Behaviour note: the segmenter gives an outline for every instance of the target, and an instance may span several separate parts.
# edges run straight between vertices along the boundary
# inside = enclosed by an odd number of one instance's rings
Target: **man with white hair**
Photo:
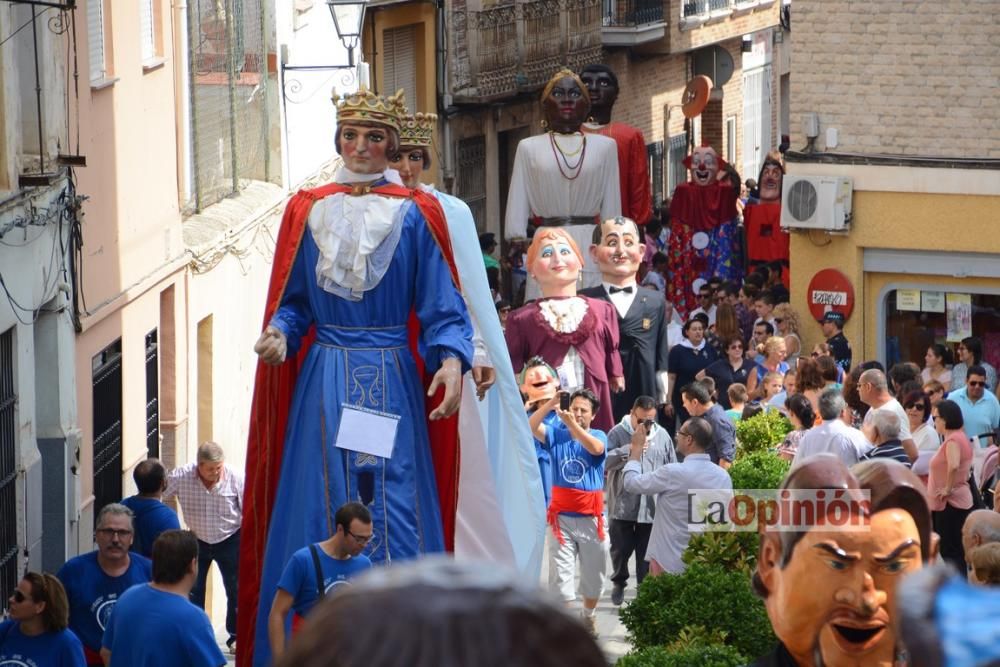
[[[899,439],[901,423],[899,417],[893,412],[882,410],[876,413],[871,422],[872,436],[874,447],[864,455],[863,459],[882,458],[890,458],[905,464],[907,468],[911,468],[911,461],[905,452]]]
[[[826,453],[835,455],[848,467],[858,462],[861,456],[867,448],[864,437],[861,432],[846,424],[840,418],[845,409],[846,404],[840,391],[832,387],[822,392],[818,400],[820,416],[824,419],[821,424],[810,429],[803,435],[793,460],[793,468],[806,459],[817,454]]]
[[[222,447],[215,442],[207,441],[198,446],[196,461],[175,469],[168,474],[168,485],[162,496],[164,500],[177,496],[186,524],[198,539],[198,567],[196,583],[190,594],[192,603],[204,609],[207,576],[210,565],[214,560],[222,577],[227,600],[226,628],[229,635],[227,646],[233,651],[236,637],[237,589],[244,482],[243,474],[227,465]]]
[[[974,549],[985,544],[1000,542],[1000,513],[986,509],[980,509],[972,512],[968,515],[962,529],[962,543],[967,564],[971,565],[971,554]]]
[[[889,392],[887,379],[884,373],[877,369],[869,369],[862,373],[858,382],[858,392],[861,401],[870,406],[870,410],[866,413],[862,429],[866,437],[870,442],[874,442],[872,427],[873,421],[878,413],[884,411],[892,412],[899,417],[900,425],[899,439],[906,454],[911,462],[916,461],[918,454],[918,450],[910,432],[908,417],[901,404]]]

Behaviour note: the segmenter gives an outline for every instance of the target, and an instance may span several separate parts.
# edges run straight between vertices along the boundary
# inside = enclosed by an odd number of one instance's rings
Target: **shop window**
[[[957,361],[956,349],[959,341],[969,335],[979,337],[983,344],[983,359],[995,367],[1000,366],[1000,294],[981,294],[961,292],[897,289],[888,292],[885,303],[885,358],[887,368],[898,362],[912,361],[923,368],[925,355],[929,346],[939,342],[951,348],[953,361]]]

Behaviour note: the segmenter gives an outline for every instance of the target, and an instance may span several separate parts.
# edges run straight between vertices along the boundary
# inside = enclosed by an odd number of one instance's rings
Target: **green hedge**
[[[682,573],[647,577],[640,586],[637,597],[620,611],[620,617],[629,632],[631,643],[636,651],[654,647],[662,647],[677,639],[683,629],[690,626],[724,629],[727,633],[726,644],[744,656],[756,657],[770,651],[776,642],[763,603],[751,590],[749,577],[744,570],[727,570],[724,566],[693,563]]]
[[[617,662],[617,667],[741,667],[751,662],[734,648],[726,645],[712,644],[693,646],[676,650],[671,650],[663,646],[652,647],[624,656]]]
[[[788,472],[791,462],[781,458],[767,450],[761,450],[738,457],[729,470],[734,489],[777,489]]]
[[[778,447],[783,441],[788,432],[792,431],[792,425],[781,413],[773,409],[768,409],[748,419],[741,420],[736,424],[737,460],[742,456]]]

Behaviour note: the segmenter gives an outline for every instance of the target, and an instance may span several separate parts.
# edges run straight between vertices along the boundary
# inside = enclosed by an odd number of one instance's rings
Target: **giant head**
[[[717,153],[714,148],[708,145],[703,145],[694,149],[691,155],[685,158],[684,164],[690,169],[693,183],[700,186],[709,186],[715,184],[719,172],[725,163]]]
[[[576,293],[575,289],[584,261],[576,242],[563,228],[547,228],[543,227],[536,232],[527,251],[527,268],[529,273],[538,282],[543,296],[572,296]]]
[[[332,98],[337,110],[336,150],[343,160],[346,168],[359,174],[377,174],[386,170],[390,158],[398,153],[400,120],[405,113],[405,106],[402,89],[392,96],[381,97],[363,87],[356,92],[341,97],[335,93]]]
[[[772,152],[766,156],[758,178],[759,198],[761,202],[771,202],[780,201],[781,197],[782,183],[784,172],[784,166],[782,162],[780,153]]]
[[[431,166],[431,150],[434,130],[437,120],[436,114],[430,113],[417,113],[404,116],[400,119],[399,148],[395,154],[390,156],[390,166],[398,171],[405,186],[412,189],[418,187],[422,173]]]
[[[562,69],[551,78],[543,90],[541,98],[545,120],[549,129],[555,132],[567,134],[577,132],[589,115],[591,104],[587,89],[582,80],[573,72],[567,69]]]
[[[637,227],[634,221],[629,218],[618,216],[604,221],[594,229],[593,242],[589,250],[605,279],[611,282],[610,278],[629,278],[634,279],[645,252],[645,246],[641,243]]]
[[[560,385],[559,377],[555,369],[538,356],[534,356],[527,361],[518,378],[521,392],[525,397],[526,403],[530,405],[536,405],[546,401],[554,396]]]
[[[619,93],[619,83],[617,77],[612,69],[604,64],[594,63],[584,67],[580,74],[580,78],[586,86],[591,105],[591,111],[596,121],[603,124],[609,123],[611,112]]]
[[[781,487],[815,498],[818,489],[826,496],[825,512],[817,509],[810,523],[789,531],[765,531],[753,585],[764,600],[774,631],[800,666],[893,666],[898,643],[890,622],[896,612],[895,593],[901,577],[919,568],[933,556],[935,548],[930,529],[930,514],[919,480],[900,463],[884,459],[865,463],[848,470],[838,459],[828,454],[810,458],[791,471]],[[831,501],[836,494],[845,501],[837,511]]]

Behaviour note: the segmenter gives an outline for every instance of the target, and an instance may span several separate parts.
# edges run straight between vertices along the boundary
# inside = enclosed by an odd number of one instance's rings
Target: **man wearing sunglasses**
[[[993,436],[1000,424],[1000,402],[992,392],[986,391],[987,373],[983,365],[974,365],[968,368],[965,386],[949,393],[948,398],[958,404],[962,412],[964,424],[963,428],[970,440],[987,436]]]
[[[133,585],[149,582],[152,577],[152,562],[145,557],[129,551],[134,537],[133,512],[123,504],[111,503],[101,508],[96,520],[95,540],[98,550],[72,558],[64,564],[57,574],[66,591],[70,609],[69,627],[80,639],[83,644],[88,665],[105,665],[100,654],[103,635],[111,613],[120,596]]]
[[[370,511],[361,503],[351,502],[340,507],[335,514],[336,532],[328,539],[300,549],[293,554],[280,578],[268,619],[268,634],[273,659],[277,661],[285,651],[289,624],[288,613],[294,609],[296,617],[291,625],[296,628],[299,621],[306,616],[316,603],[340,586],[349,585],[349,579],[371,568],[372,562],[363,553],[374,535]]]

